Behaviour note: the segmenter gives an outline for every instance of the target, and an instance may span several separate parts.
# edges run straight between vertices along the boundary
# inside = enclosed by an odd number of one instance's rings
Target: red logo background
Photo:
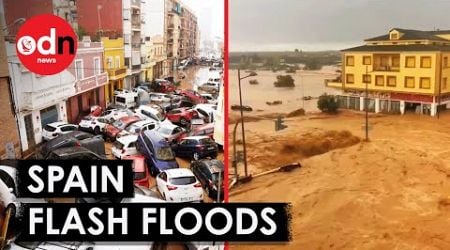
[[[67,68],[71,64],[75,57],[78,44],[76,35],[72,27],[63,19],[57,16],[50,14],[44,14],[42,15],[34,16],[26,21],[21,27],[16,37],[16,50],[18,58],[27,69],[37,74],[46,75],[51,75],[59,73]],[[29,55],[25,55],[20,52],[18,46],[25,46],[21,48],[25,52],[28,48],[23,44],[18,42],[21,37],[26,36],[32,37],[35,41],[35,46],[38,42],[38,40],[44,36],[50,36],[50,29],[55,27],[56,33],[54,42],[55,44],[55,54],[42,55],[34,45],[35,52]],[[70,55],[69,42],[65,41],[63,44],[63,54],[58,54],[58,37],[65,37],[67,36],[73,37],[74,43],[74,53]],[[50,42],[43,42],[43,49],[48,49],[50,46]],[[24,42],[29,42],[27,38]]]

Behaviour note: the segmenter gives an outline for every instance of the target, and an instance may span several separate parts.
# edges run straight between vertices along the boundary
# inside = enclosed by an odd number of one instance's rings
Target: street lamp
[[[246,79],[244,78],[252,77],[257,75],[257,73],[252,71],[249,75],[246,76],[241,78],[240,73],[240,69],[238,69],[238,79],[239,91],[240,105],[241,125],[242,131],[243,151],[244,162],[245,176],[246,178],[248,175],[247,161],[246,148],[245,135],[244,118],[243,114],[242,97],[241,84],[241,80]]]

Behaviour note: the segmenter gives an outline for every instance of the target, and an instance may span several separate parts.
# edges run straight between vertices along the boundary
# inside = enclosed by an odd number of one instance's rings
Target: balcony
[[[400,70],[400,55],[398,54],[374,54],[373,57],[373,71],[395,72],[399,72]]]
[[[107,72],[111,80],[115,80],[120,79],[126,76],[127,70],[126,66],[121,68],[115,69],[107,69]]]

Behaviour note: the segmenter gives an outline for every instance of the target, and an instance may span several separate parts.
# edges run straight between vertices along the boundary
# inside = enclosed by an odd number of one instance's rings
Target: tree
[[[87,34],[86,30],[81,26],[78,26],[77,30],[76,31],[78,37],[78,41],[79,40],[81,41],[84,35],[85,37]]]
[[[274,86],[277,87],[295,87],[294,80],[291,75],[279,75],[277,76],[277,80],[278,81],[274,82]]]
[[[327,95],[326,93],[322,95],[321,95],[318,100],[318,107],[322,112],[329,113],[337,113],[338,109],[338,103],[337,98],[333,95]]]
[[[300,52],[299,51],[297,48],[293,51],[296,53]]]

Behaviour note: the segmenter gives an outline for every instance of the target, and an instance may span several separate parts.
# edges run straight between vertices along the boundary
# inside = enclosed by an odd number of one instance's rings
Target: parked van
[[[138,103],[138,93],[134,92],[129,92],[131,93],[122,93],[115,96],[114,99],[115,105],[125,108],[129,108],[136,107]]]

